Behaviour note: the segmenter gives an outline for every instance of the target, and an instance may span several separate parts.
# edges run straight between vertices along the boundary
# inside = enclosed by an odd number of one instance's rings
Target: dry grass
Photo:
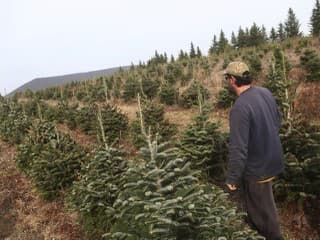
[[[301,83],[298,87],[296,93],[296,97],[294,103],[294,107],[296,112],[301,114],[304,118],[310,121],[314,121],[319,120],[320,116],[320,101],[319,103],[320,95],[320,84],[319,82],[317,83]]]
[[[0,239],[13,240],[45,240],[49,239],[64,240],[80,240],[85,239],[84,236],[75,220],[76,216],[71,214],[64,210],[63,202],[59,201],[47,202],[39,198],[33,187],[32,182],[25,177],[16,167],[14,160],[16,153],[16,149],[0,141]]]

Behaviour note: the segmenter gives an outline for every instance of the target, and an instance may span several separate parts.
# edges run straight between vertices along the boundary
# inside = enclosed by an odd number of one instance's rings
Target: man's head
[[[233,62],[229,63],[225,71],[224,72],[225,79],[228,80],[232,87],[238,87],[238,88],[245,85],[250,85],[252,81],[248,66],[245,63],[241,62]]]

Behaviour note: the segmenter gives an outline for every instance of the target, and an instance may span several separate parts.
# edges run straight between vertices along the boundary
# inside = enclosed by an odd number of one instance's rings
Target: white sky
[[[4,88],[8,93],[25,83],[37,77],[44,77],[109,68],[123,65],[137,64],[139,60],[146,61],[154,54],[155,50],[176,56],[180,49],[189,51],[191,41],[206,54],[215,33],[218,37],[221,28],[230,39],[231,31],[237,33],[239,26],[250,27],[254,21],[260,26],[264,24],[269,32],[272,26],[277,27],[280,22],[286,20],[289,7],[293,9],[301,24],[301,29],[305,34],[309,34],[309,20],[316,0],[270,0],[266,1],[250,0],[222,0],[218,1],[210,0],[140,0],[0,0],[0,93],[4,96]]]

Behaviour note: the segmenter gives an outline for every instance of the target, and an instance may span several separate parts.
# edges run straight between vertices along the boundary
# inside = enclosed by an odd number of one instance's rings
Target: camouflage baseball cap
[[[230,75],[242,77],[244,72],[249,72],[249,68],[248,67],[245,63],[241,62],[230,62],[224,72],[224,74],[230,74]]]

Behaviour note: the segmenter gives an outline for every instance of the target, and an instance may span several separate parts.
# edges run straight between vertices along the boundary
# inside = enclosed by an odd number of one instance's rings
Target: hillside
[[[29,183],[18,173],[12,176],[8,171],[2,174],[5,184],[1,187],[7,192],[10,186],[7,176],[25,183],[26,188],[13,193],[12,197],[25,207],[29,201],[16,194],[21,190],[29,193],[32,184],[40,198],[47,199],[51,204],[44,206],[55,212],[52,217],[62,216],[63,221],[56,226],[37,211],[33,214],[37,219],[32,228],[41,236],[74,238],[83,231],[88,235],[86,239],[98,239],[104,234],[112,234],[113,239],[128,233],[139,236],[133,239],[144,239],[139,233],[149,237],[153,234],[145,226],[145,222],[155,222],[171,233],[177,229],[171,225],[173,220],[178,228],[177,235],[185,232],[184,223],[188,226],[199,226],[189,216],[202,216],[194,206],[207,206],[208,214],[214,216],[215,222],[204,222],[231,239],[232,233],[250,235],[254,239],[259,239],[240,219],[236,212],[232,201],[238,198],[224,187],[225,170],[227,161],[228,115],[234,100],[228,92],[224,81],[223,70],[230,61],[241,60],[247,62],[256,80],[254,84],[269,88],[276,98],[283,116],[283,125],[280,131],[286,158],[286,174],[275,182],[274,189],[286,240],[319,239],[319,218],[320,128],[319,98],[320,83],[317,77],[318,71],[308,67],[320,63],[320,38],[304,37],[239,49],[227,49],[222,53],[215,53],[208,56],[191,56],[187,53],[172,61],[168,61],[162,53],[155,56],[147,62],[113,74],[82,82],[30,92],[16,94],[12,101],[1,98],[0,133],[2,141],[6,141],[1,149],[3,158],[2,164],[12,169],[17,165],[33,183]],[[26,224],[18,221],[15,229],[3,224],[7,236],[17,236],[19,226],[26,228]],[[72,205],[72,213],[57,210],[54,203]],[[14,203],[5,214],[5,219],[17,219]],[[35,209],[44,207],[41,200],[32,201]],[[39,227],[41,221],[47,222],[45,233]],[[7,144],[24,143],[17,150]],[[139,119],[139,101],[141,101],[141,111],[143,120]],[[195,230],[194,234],[216,234]],[[187,187],[189,195],[185,195],[181,186]],[[83,229],[79,230],[75,218],[80,222]],[[155,234],[162,234],[163,229],[155,229]],[[177,212],[185,217],[176,219]],[[169,141],[169,145],[162,145],[162,141]],[[222,192],[230,193],[228,199]],[[145,122],[147,132],[142,130]],[[186,200],[176,204],[182,197]],[[166,210],[157,207],[160,203]],[[236,224],[229,227],[228,221]],[[67,231],[59,224],[65,224]],[[171,177],[175,180],[163,180]],[[181,159],[175,158],[178,153]],[[179,212],[182,205],[184,211]],[[206,221],[200,217],[198,221]],[[12,153],[9,157],[7,151]]]
[[[46,88],[60,86],[68,83],[87,80],[92,80],[99,77],[112,75],[113,74],[120,69],[117,66],[116,68],[112,68],[100,70],[86,72],[70,74],[57,76],[49,77],[36,78],[24,84],[7,95],[12,97],[15,93],[19,92],[23,92],[28,89],[32,90],[33,91],[44,89]],[[128,67],[124,66],[126,67],[121,67],[123,70],[128,69]]]

